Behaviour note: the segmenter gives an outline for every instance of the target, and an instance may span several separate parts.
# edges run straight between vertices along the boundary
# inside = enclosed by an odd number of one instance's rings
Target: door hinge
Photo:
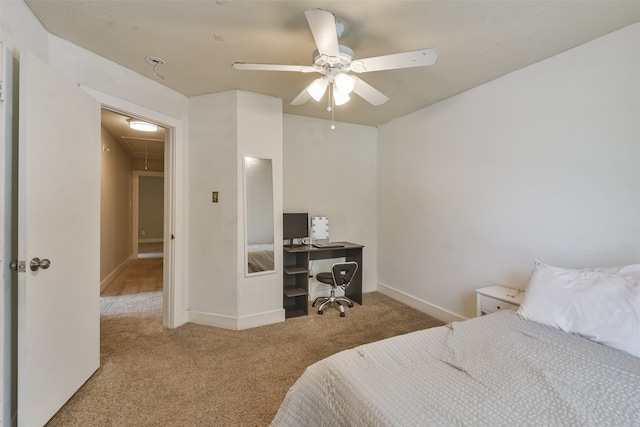
[[[24,261],[13,260],[10,264],[10,266],[11,270],[24,273],[25,271],[26,273],[26,262]]]
[[[3,102],[5,100],[4,93],[4,84],[1,80],[0,83],[0,102]]]

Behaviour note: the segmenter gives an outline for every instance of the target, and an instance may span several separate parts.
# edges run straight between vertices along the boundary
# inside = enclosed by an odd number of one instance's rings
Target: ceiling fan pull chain
[[[329,105],[326,109],[331,112],[331,124],[330,129],[333,130],[335,129],[334,118],[334,114],[335,106],[333,94],[333,84],[330,84],[329,93]]]

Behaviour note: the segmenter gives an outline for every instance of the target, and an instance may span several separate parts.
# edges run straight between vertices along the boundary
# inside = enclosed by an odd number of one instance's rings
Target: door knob
[[[51,263],[49,259],[45,259],[41,260],[38,258],[33,258],[30,262],[30,268],[32,271],[36,271],[41,268],[46,269],[50,267]]]

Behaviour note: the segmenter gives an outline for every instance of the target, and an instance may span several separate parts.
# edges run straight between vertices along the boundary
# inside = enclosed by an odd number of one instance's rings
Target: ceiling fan
[[[309,73],[316,72],[324,75],[310,83],[296,98],[291,101],[290,105],[302,105],[312,98],[319,102],[330,87],[333,96],[331,100],[336,105],[341,105],[349,101],[351,93],[355,93],[374,106],[383,104],[389,100],[387,96],[350,72],[359,73],[433,65],[438,57],[435,49],[424,49],[362,59],[354,59],[354,52],[346,46],[340,45],[338,41],[345,26],[330,12],[319,9],[305,10],[305,15],[318,49],[313,53],[313,65],[309,66],[235,62],[232,66],[239,70],[283,71]]]

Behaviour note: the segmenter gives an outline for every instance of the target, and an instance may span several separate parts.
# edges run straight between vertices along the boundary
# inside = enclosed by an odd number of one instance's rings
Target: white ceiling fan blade
[[[311,96],[307,90],[310,85],[309,85],[298,94],[296,98],[293,99],[290,103],[290,105],[301,105],[305,103],[310,99],[311,99]]]
[[[297,72],[308,73],[317,71],[311,66],[291,65],[268,64],[252,63],[236,62],[232,64],[233,68],[240,70],[267,71],[282,71]]]
[[[423,49],[419,50],[413,51],[355,60],[351,62],[351,71],[359,73],[385,70],[394,69],[407,68],[431,65],[435,63],[438,55],[434,49]]]
[[[359,78],[352,76],[355,81],[355,85],[353,91],[355,93],[364,99],[371,104],[375,106],[380,105],[386,103],[389,99],[387,96]]]
[[[335,16],[331,13],[320,9],[310,9],[305,11],[306,17],[317,47],[320,54],[330,57],[339,58],[339,46],[337,33]]]

